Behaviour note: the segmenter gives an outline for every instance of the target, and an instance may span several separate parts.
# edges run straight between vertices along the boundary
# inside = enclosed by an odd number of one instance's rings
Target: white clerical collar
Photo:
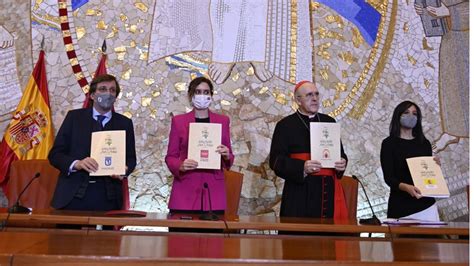
[[[317,113],[313,115],[307,115],[303,114],[299,109],[296,111],[302,115],[309,117],[309,119],[313,119],[317,114]]]

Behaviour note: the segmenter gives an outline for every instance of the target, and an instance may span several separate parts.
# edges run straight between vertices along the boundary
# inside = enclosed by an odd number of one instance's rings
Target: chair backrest
[[[348,210],[349,215],[349,219],[352,219],[357,220],[357,213],[358,191],[358,183],[356,180],[349,176],[344,176],[344,177],[340,179],[341,184],[343,188],[344,192],[345,199]]]
[[[20,193],[27,184],[34,176],[36,173],[40,173],[40,177],[33,181],[30,186],[21,197],[20,202],[23,206],[38,209],[51,209],[50,204],[56,185],[60,171],[50,165],[48,160],[38,160],[21,160],[15,161],[11,164],[10,177],[7,187],[8,191],[8,201],[9,207],[13,205],[17,199]]]
[[[470,186],[469,183],[466,187],[467,201],[468,211],[470,207]]]
[[[243,174],[241,173],[230,170],[224,170],[224,174],[226,187],[226,196],[227,204],[225,214],[228,217],[234,217],[238,215],[239,204],[240,200],[242,186],[243,180]]]

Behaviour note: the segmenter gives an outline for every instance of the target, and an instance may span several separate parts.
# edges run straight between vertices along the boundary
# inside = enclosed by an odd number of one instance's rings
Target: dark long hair
[[[417,109],[417,123],[412,131],[414,138],[420,142],[424,142],[425,138],[422,127],[422,114],[420,109],[418,105],[413,102],[409,101],[404,101],[397,105],[393,113],[392,118],[390,125],[390,136],[395,137],[400,137],[400,131],[401,127],[400,120],[401,115],[409,108],[413,106]]]

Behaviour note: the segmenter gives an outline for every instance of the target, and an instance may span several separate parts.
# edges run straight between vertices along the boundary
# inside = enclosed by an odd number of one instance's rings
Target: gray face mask
[[[400,122],[401,126],[406,127],[404,128],[409,128],[411,129],[415,127],[417,123],[417,116],[412,114],[402,114],[400,118]]]
[[[102,109],[107,110],[111,110],[114,103],[116,99],[116,97],[111,94],[99,94],[101,95],[96,95],[96,100],[98,104]]]

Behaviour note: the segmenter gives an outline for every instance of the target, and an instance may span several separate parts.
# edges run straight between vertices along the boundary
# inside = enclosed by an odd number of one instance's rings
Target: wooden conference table
[[[207,221],[199,220],[197,215],[191,215],[192,220],[188,220],[182,219],[181,215],[171,215],[159,213],[147,213],[145,217],[125,217],[105,216],[104,213],[92,212],[62,211],[50,210],[35,210],[30,214],[11,214],[8,224],[12,226],[29,227],[54,226],[54,224],[108,225],[123,226],[147,226],[193,228],[219,229],[238,230],[277,230],[307,232],[350,233],[370,233],[399,234],[442,235],[446,235],[469,236],[469,223],[461,222],[451,222],[446,225],[382,225],[378,226],[370,225],[363,225],[359,224],[355,221],[336,221],[332,219],[294,218],[267,216],[244,216],[230,217],[222,216],[220,220],[216,221]],[[0,209],[0,221],[7,218],[6,208]]]
[[[270,237],[266,238],[254,236],[234,235],[229,237],[224,234],[208,235],[187,234],[145,235],[128,235],[121,232],[109,233],[101,231],[92,231],[87,234],[71,233],[60,231],[49,232],[0,232],[0,261],[3,265],[46,264],[77,265],[86,264],[103,265],[118,264],[123,265],[140,263],[149,265],[159,263],[166,265],[192,264],[197,265],[235,265],[248,264],[252,265],[263,264],[273,265],[278,264],[305,265],[319,263],[330,265],[350,264],[355,265],[377,265],[381,264],[402,265],[469,265],[469,243],[443,242],[431,239],[384,239],[317,237]]]

